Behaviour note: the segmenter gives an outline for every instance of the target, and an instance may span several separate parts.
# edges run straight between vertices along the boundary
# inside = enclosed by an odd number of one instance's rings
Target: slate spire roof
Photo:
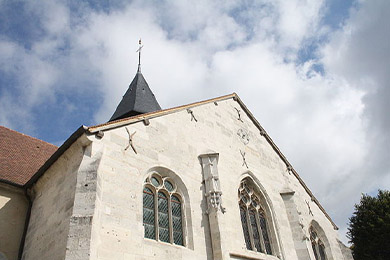
[[[116,110],[112,116],[109,121],[112,121],[141,114],[145,113],[154,112],[162,109],[161,108],[141,72],[140,62],[142,45],[141,46],[141,39],[139,42],[140,46],[137,52],[139,52],[139,58],[138,69],[136,75],[129,86],[129,87],[118,106],[117,106]]]
[[[161,108],[141,72],[138,70],[128,89],[116,109],[109,121],[111,121],[145,113],[161,110]]]

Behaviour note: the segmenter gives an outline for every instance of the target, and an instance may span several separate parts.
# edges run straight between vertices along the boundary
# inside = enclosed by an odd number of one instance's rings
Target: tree
[[[347,236],[353,244],[351,248],[355,260],[386,260],[390,259],[390,191],[385,191],[379,190],[377,197],[372,197],[366,194],[362,196],[360,203],[355,205],[355,210],[350,220]]]

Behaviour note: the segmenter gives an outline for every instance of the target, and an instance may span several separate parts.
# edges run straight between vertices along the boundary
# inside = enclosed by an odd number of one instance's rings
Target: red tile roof
[[[9,182],[19,185],[24,185],[29,180],[57,149],[56,146],[38,139],[28,136],[2,126],[0,126],[0,179]]]

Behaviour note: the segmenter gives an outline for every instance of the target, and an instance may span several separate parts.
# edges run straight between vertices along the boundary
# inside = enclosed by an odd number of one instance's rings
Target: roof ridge
[[[23,133],[17,131],[4,126],[0,125],[0,128],[3,128],[11,132],[13,132],[20,135],[36,140],[55,147],[57,148],[59,147],[53,144],[40,139]]]
[[[236,97],[237,95],[234,91],[233,93],[214,98],[209,99],[195,102],[188,104],[160,110],[141,114],[128,117],[119,119],[96,125],[90,126],[87,127],[90,132],[94,132],[94,130],[90,131],[90,129],[95,128],[97,128],[105,126],[114,125],[121,122],[133,119],[137,119],[138,118],[143,119],[148,118],[154,115],[163,114],[168,112],[186,108],[195,106],[207,103],[224,99]]]

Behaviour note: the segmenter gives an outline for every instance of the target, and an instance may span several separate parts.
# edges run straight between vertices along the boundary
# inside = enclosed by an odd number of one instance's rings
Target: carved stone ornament
[[[220,192],[211,192],[208,194],[209,200],[209,201],[212,207],[217,210],[221,207],[221,197],[222,193]]]
[[[237,131],[237,135],[241,138],[240,139],[245,145],[249,143],[250,140],[248,131],[245,129],[240,129]]]
[[[208,207],[207,213],[209,213],[213,210],[216,211],[221,210],[224,214],[225,209],[222,205],[222,192],[220,188],[220,183],[218,175],[218,170],[217,166],[218,162],[218,154],[207,154],[199,156],[200,158],[203,170],[203,175],[205,187],[205,196],[207,201]]]

